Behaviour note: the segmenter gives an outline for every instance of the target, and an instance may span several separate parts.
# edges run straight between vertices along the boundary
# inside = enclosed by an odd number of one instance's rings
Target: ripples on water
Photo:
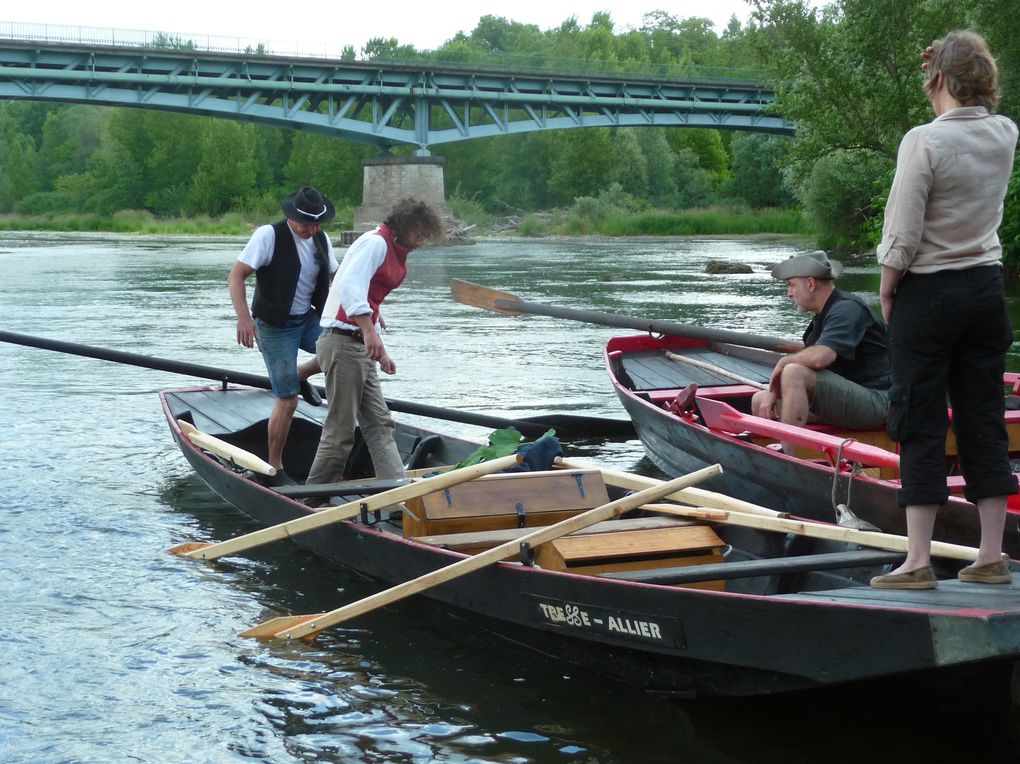
[[[306,762],[606,762],[883,760],[875,744],[892,759],[960,760],[1005,728],[936,697],[913,697],[921,721],[876,719],[874,698],[865,691],[751,701],[675,702],[652,697],[523,649],[416,599],[327,632],[315,645],[268,646],[239,638],[236,633],[272,615],[326,610],[376,591],[371,584],[284,543],[207,566],[164,554],[174,542],[224,539],[254,528],[192,475],[167,434],[156,391],[205,381],[0,343],[0,589],[5,597],[0,639],[0,762]],[[473,280],[535,301],[700,323],[790,337],[799,335],[805,319],[789,306],[766,268],[794,251],[784,244],[715,241],[513,242],[431,250],[413,254],[408,282],[387,301],[388,342],[399,373],[385,381],[388,396],[511,416],[568,410],[604,416],[623,416],[602,369],[601,346],[615,330],[543,317],[507,318],[456,304],[448,296],[449,277]],[[244,241],[6,234],[0,237],[0,328],[262,374],[260,356],[236,345],[225,275]],[[586,451],[619,468],[651,471],[637,442],[589,444]],[[840,283],[873,299],[878,279],[873,269],[855,266]],[[708,259],[736,260],[753,266],[750,276],[706,276]],[[966,742],[924,719],[924,713],[957,719],[971,734]],[[452,432],[481,436],[477,428],[449,425]]]

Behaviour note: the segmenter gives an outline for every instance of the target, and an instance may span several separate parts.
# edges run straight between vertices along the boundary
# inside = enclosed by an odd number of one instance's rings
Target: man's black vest
[[[296,290],[301,264],[291,231],[286,220],[273,224],[275,240],[272,259],[269,263],[256,270],[256,283],[252,305],[252,315],[271,325],[282,328],[286,325]],[[328,294],[330,274],[328,263],[328,251],[326,235],[320,228],[313,237],[316,247],[316,259],[320,266],[311,300],[312,307],[320,316]]]

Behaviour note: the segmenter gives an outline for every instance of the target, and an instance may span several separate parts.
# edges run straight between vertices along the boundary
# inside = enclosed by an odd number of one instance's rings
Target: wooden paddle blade
[[[239,633],[239,636],[253,638],[265,641],[271,641],[275,640],[284,641],[291,640],[286,634],[292,628],[312,623],[317,618],[326,614],[321,613],[311,615],[285,616],[274,618],[264,622],[252,628]],[[312,640],[322,631],[320,630],[303,635],[302,639]]]
[[[511,316],[520,316],[520,312],[512,309],[512,303],[520,302],[520,298],[510,293],[500,291],[462,280],[452,279],[450,283],[452,296],[458,302]]]
[[[192,552],[207,548],[213,544],[205,542],[187,542],[174,546],[167,550],[169,552],[177,555],[184,556]]]

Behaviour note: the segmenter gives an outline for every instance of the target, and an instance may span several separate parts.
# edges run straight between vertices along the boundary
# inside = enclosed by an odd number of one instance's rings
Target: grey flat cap
[[[771,274],[773,278],[784,281],[791,278],[800,277],[810,277],[818,279],[835,279],[842,271],[842,264],[829,259],[824,251],[818,251],[791,257],[773,267]]]

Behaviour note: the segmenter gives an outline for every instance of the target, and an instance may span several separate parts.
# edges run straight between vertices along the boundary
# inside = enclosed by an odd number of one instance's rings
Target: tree
[[[737,133],[730,142],[732,177],[727,187],[728,193],[746,201],[752,208],[785,207],[793,203],[794,197],[786,187],[782,173],[783,160],[792,142],[791,138],[750,133]]]
[[[250,125],[224,120],[207,120],[202,126],[199,143],[199,163],[185,199],[185,211],[190,214],[220,215],[230,210],[246,197],[254,194],[256,174],[255,161],[256,152],[254,128]]]
[[[554,150],[549,181],[549,189],[556,205],[567,205],[579,196],[598,196],[599,192],[608,185],[611,163],[612,138],[608,128],[586,128],[573,131],[557,131],[552,136]]]
[[[608,168],[608,182],[619,184],[621,190],[629,195],[641,198],[647,198],[649,191],[649,165],[648,160],[642,149],[638,136],[639,128],[623,128],[613,132],[611,162]]]

